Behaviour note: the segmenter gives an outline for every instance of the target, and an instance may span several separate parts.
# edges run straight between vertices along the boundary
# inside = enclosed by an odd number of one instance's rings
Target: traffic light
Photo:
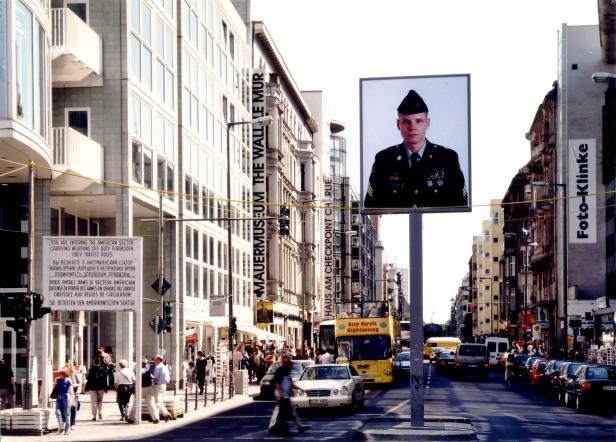
[[[15,317],[15,307],[17,306],[19,298],[19,294],[13,293],[0,293],[0,317]]]
[[[51,308],[42,306],[44,299],[41,294],[32,292],[32,296],[33,312],[32,319],[34,320],[43,318],[46,314],[51,313]]]
[[[6,320],[7,327],[13,328],[17,334],[22,334],[26,333],[26,320],[21,318],[17,319],[11,320]]]
[[[232,317],[230,320],[229,329],[229,337],[231,338],[236,334],[237,330],[237,322],[236,317]]]
[[[165,325],[165,332],[170,333],[173,327],[173,311],[171,302],[164,301],[163,304],[163,321]]]
[[[17,302],[15,306],[14,318],[31,318],[32,310],[32,302],[31,297],[29,293],[20,293],[18,296]]]
[[[290,233],[290,210],[289,206],[284,205],[280,207],[279,223],[279,227],[280,235],[284,236],[288,236]]]

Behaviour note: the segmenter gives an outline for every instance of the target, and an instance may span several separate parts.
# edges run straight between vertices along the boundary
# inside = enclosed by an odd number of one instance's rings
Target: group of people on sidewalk
[[[116,399],[121,416],[120,420],[129,423],[135,423],[136,411],[134,396],[137,372],[129,367],[129,362],[125,360],[120,360],[116,369],[111,352],[101,347],[94,358],[85,378],[85,387],[83,373],[71,363],[66,364],[58,373],[51,395],[51,399],[55,399],[55,410],[58,421],[58,432],[66,434],[75,429],[77,413],[80,409],[79,394],[84,386],[84,391],[90,393],[92,421],[103,419],[103,402],[104,394],[111,390],[116,390]],[[157,424],[162,419],[167,421],[176,419],[166,408],[164,398],[166,387],[170,380],[169,370],[162,357],[158,355],[151,362],[146,359],[142,359],[139,373],[142,381],[142,390],[141,395],[153,423]]]

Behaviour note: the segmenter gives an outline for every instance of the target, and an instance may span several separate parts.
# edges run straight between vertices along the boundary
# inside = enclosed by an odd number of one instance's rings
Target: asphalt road
[[[488,383],[475,379],[456,380],[448,376],[435,375],[433,366],[428,369],[430,382],[426,394],[425,414],[447,414],[468,417],[476,429],[479,440],[506,441],[616,441],[616,417],[612,415],[578,414],[573,408],[566,408],[530,389],[518,382],[514,382],[512,390],[507,390],[502,372],[492,371]]]
[[[616,417],[591,414],[577,414],[574,410],[563,407],[517,383],[511,391],[507,390],[500,372],[493,372],[486,383],[478,379],[458,380],[435,374],[433,365],[424,364],[426,387],[425,396],[425,415],[469,417],[476,428],[479,440],[518,441],[616,441]],[[408,413],[409,384],[406,378],[393,388],[367,391],[366,406],[361,412],[351,415],[330,410],[318,410],[301,416],[302,423],[312,426],[306,433],[293,432],[288,438],[295,440],[349,440],[356,430],[372,417],[388,413]],[[144,440],[155,441],[227,440],[231,439],[256,440],[281,439],[267,433],[267,427],[274,405],[274,401],[256,401],[247,405]]]

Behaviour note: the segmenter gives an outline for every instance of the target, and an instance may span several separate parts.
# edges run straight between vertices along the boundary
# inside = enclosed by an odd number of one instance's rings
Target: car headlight
[[[384,369],[384,374],[386,375],[390,375],[391,373],[392,372],[388,369],[386,369],[385,371]]]
[[[340,389],[340,394],[344,395],[348,395],[349,390],[346,386],[342,386]]]
[[[333,394],[334,395],[338,395],[340,394],[340,390],[336,388],[335,389],[334,388],[332,392]]]

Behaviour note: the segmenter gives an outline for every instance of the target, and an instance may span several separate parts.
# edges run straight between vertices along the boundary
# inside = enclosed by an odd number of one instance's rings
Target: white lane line
[[[391,408],[386,412],[383,414],[386,415],[394,412],[403,406],[409,403],[410,401],[410,399],[408,399]]]

